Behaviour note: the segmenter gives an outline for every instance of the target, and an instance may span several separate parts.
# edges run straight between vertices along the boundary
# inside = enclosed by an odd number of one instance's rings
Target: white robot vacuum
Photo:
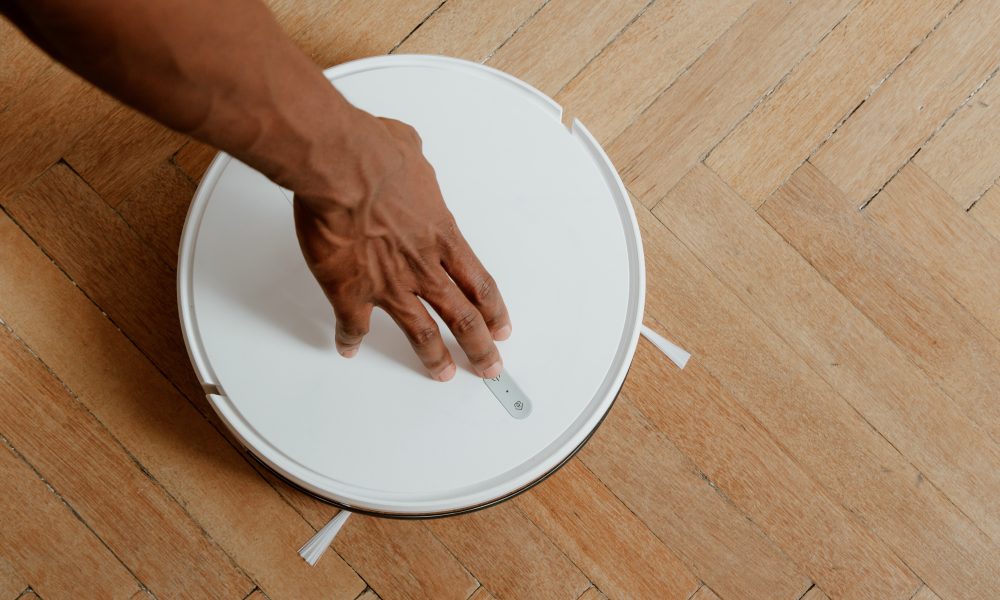
[[[452,515],[496,504],[529,488],[566,463],[598,427],[619,392],[637,344],[643,316],[644,266],[639,230],[624,185],[602,149],[579,121],[564,124],[561,107],[541,92],[511,76],[479,64],[444,57],[407,55],[367,58],[327,69],[326,76],[348,100],[369,112],[409,123],[419,132],[447,204],[475,252],[498,283],[512,318],[513,336],[498,344],[505,366],[501,377],[486,381],[473,373],[446,326],[439,324],[459,368],[453,380],[442,384],[428,377],[404,335],[386,314],[377,309],[359,354],[348,361],[335,352],[333,311],[306,267],[295,238],[290,193],[226,154],[218,155],[197,190],[185,226],[179,256],[178,279],[181,324],[192,363],[215,411],[250,453],[293,486],[345,510],[387,517],[422,518]]]

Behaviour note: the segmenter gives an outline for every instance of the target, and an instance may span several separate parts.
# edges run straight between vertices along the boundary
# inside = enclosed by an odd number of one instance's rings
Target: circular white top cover
[[[568,129],[561,121],[561,108],[545,95],[513,77],[475,63],[434,56],[388,56],[361,60],[331,68],[325,73],[349,101],[374,114],[403,120],[418,129],[448,206],[474,250],[497,281],[512,318],[513,336],[499,345],[507,373],[531,400],[531,415],[514,419],[469,365],[445,326],[438,322],[460,370],[450,383],[430,380],[399,329],[382,310],[374,310],[370,332],[355,359],[342,359],[334,348],[332,310],[305,265],[296,240],[289,193],[233,158],[220,153],[203,179],[191,207],[182,240],[178,272],[181,322],[192,361],[216,411],[247,447],[274,470],[305,489],[350,508],[394,515],[423,516],[465,510],[494,502],[528,486],[556,468],[583,443],[605,415],[620,388],[636,347],[644,297],[644,269],[638,229],[624,186],[603,151],[578,121]]]

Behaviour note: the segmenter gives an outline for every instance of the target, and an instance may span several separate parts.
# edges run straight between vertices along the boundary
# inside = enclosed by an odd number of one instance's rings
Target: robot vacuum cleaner
[[[459,371],[444,384],[428,377],[402,332],[383,311],[374,310],[369,332],[355,358],[345,360],[335,351],[333,311],[304,263],[295,235],[290,193],[228,155],[219,153],[200,184],[187,217],[179,255],[178,277],[180,316],[190,358],[213,408],[247,450],[275,473],[305,492],[344,509],[339,524],[331,523],[331,538],[350,511],[387,517],[423,518],[453,515],[492,505],[526,490],[559,468],[584,444],[606,415],[621,387],[636,348],[643,316],[644,266],[639,230],[624,186],[604,151],[578,120],[565,125],[561,107],[541,92],[513,77],[483,65],[445,57],[406,55],[363,59],[330,68],[325,75],[349,101],[371,113],[404,121],[420,132],[426,157],[435,169],[446,202],[476,254],[497,281],[511,315],[513,336],[498,344],[505,370],[493,381],[474,375],[448,328],[438,321]]]

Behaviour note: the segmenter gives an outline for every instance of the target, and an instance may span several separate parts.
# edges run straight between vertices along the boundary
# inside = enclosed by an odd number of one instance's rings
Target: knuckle
[[[474,287],[473,293],[475,302],[482,304],[490,300],[495,296],[497,287],[494,278],[487,274],[477,281]]]
[[[479,317],[477,313],[471,312],[466,312],[455,318],[452,324],[453,331],[457,334],[466,334],[475,330],[478,324]]]
[[[368,326],[362,323],[357,322],[343,321],[340,326],[341,333],[345,336],[353,338],[359,338],[365,336],[369,330]]]
[[[498,357],[498,354],[494,347],[481,352],[475,352],[467,355],[469,359],[473,364],[480,365],[484,365],[488,366],[495,362]]]
[[[439,338],[440,334],[436,326],[432,324],[421,324],[411,329],[409,333],[411,341],[414,345],[422,347],[427,345],[433,342]]]

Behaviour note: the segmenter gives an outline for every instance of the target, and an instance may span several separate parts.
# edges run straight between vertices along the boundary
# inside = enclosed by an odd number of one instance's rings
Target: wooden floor
[[[694,352],[688,368],[678,371],[643,340],[622,394],[593,440],[566,468],[527,495],[470,516],[421,523],[354,517],[317,568],[308,568],[295,550],[335,512],[263,473],[226,437],[198,387],[180,338],[174,292],[176,250],[185,210],[213,152],[125,109],[45,58],[4,22],[0,32],[0,598],[443,599],[856,599],[1000,598],[1000,54],[1000,0],[514,0],[503,2],[416,0],[271,1],[284,27],[320,65],[389,52],[441,53],[481,61],[523,78],[552,96],[600,138],[632,194],[645,244],[648,274],[647,323]]]

